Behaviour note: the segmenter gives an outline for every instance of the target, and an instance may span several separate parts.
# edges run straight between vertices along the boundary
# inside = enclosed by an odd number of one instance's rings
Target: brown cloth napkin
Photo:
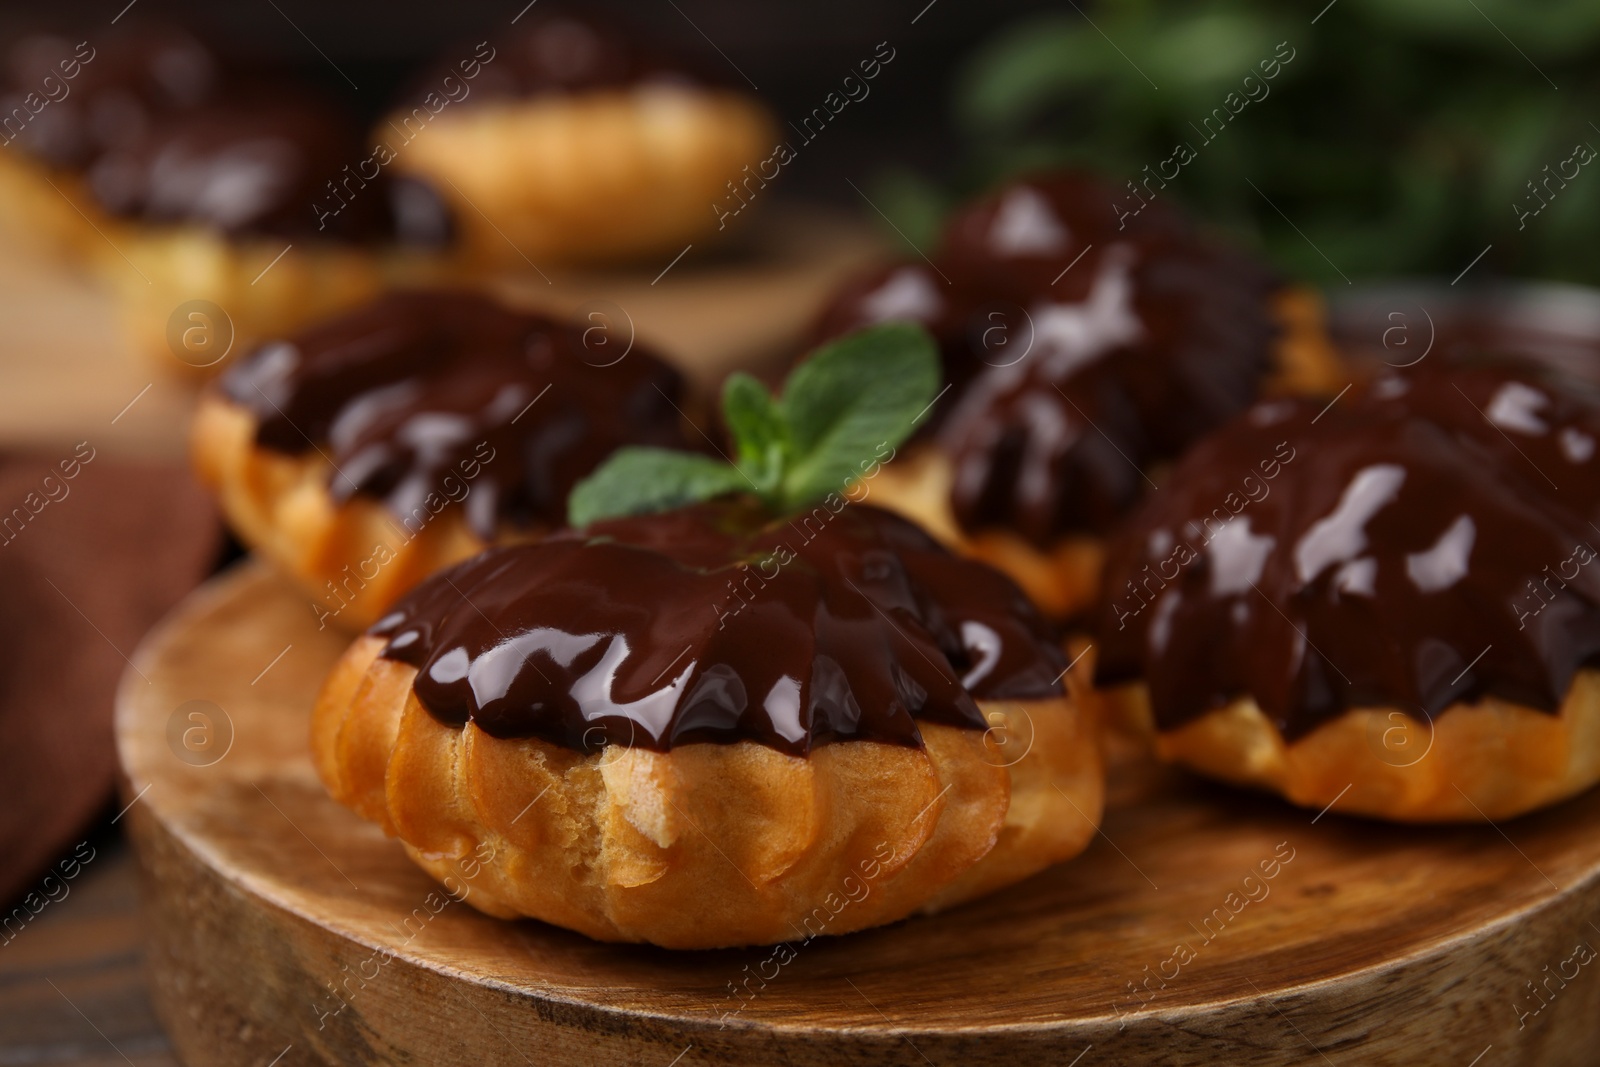
[[[219,524],[212,505],[183,467],[112,460],[88,442],[51,453],[0,454],[0,902],[12,902],[72,847],[112,795],[116,765],[112,731],[113,693],[141,636],[205,575],[219,543]]]

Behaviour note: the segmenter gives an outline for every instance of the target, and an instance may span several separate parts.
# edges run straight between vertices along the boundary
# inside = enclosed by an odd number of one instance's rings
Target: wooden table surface
[[[68,885],[68,895],[47,906],[0,949],[0,1066],[100,1067],[176,1067],[178,1062],[153,1012],[145,988],[143,938],[138,897],[137,870],[131,850],[118,829],[104,824],[86,838],[95,856]]]

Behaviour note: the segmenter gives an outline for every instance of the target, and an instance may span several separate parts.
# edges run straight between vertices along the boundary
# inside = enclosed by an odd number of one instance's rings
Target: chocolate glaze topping
[[[241,74],[236,63],[224,74],[222,57],[184,30],[171,27],[148,27],[91,42],[46,35],[27,36],[10,50],[0,84],[0,102],[17,127],[16,145],[52,167],[83,172],[94,200],[114,215],[161,223],[198,222],[228,234],[361,240],[392,236],[396,228],[395,211],[418,202],[421,193],[393,190],[386,173],[368,179],[348,172],[372,155],[359,127],[339,106],[271,73]]]
[[[1104,533],[1148,488],[1141,470],[1179,455],[1194,439],[1251,404],[1272,367],[1277,327],[1270,302],[1279,282],[1250,259],[1200,236],[1158,200],[1125,220],[1118,216],[1126,196],[1090,175],[1064,170],[1027,178],[979,200],[952,217],[932,264],[897,264],[860,279],[825,312],[821,328],[828,336],[884,319],[907,318],[926,324],[940,340],[947,378],[957,389],[939,417],[938,442],[955,463],[954,511],[967,530],[998,526],[1016,530],[1043,547],[1070,533]]]
[[[346,178],[344,169],[370,156],[357,126],[325,100],[281,85],[232,91],[227,98],[151,121],[143,136],[103,154],[88,171],[89,187],[102,206],[113,214],[159,222],[201,222],[230,235],[270,235],[287,238],[373,239],[390,235],[394,230],[386,175],[359,184],[348,200],[330,195],[328,183]],[[316,208],[328,203],[322,216]]]
[[[160,117],[194,108],[212,96],[219,85],[219,63],[215,54],[191,34],[174,26],[133,29],[114,36],[97,35],[94,41],[42,33],[23,36],[7,51],[0,86],[0,116],[12,120],[5,133],[22,149],[56,169],[83,170],[104,151],[138,140]],[[19,123],[18,108],[27,120]]]
[[[456,726],[471,720],[493,737],[534,737],[585,752],[613,743],[665,750],[684,743],[751,740],[797,756],[833,741],[868,740],[920,747],[917,719],[982,731],[987,725],[974,700],[1042,698],[1059,695],[1066,662],[1041,621],[1011,581],[979,564],[953,557],[913,524],[865,504],[774,521],[740,502],[722,501],[657,515],[612,520],[535,543],[496,548],[423,582],[368,632],[387,639],[382,656],[418,667],[413,691],[433,717]]]
[[[1199,443],[1137,512],[1110,551],[1104,600],[1098,610],[1099,682],[1146,680],[1158,727],[1169,730],[1248,694],[1290,740],[1353,707],[1391,707],[1430,718],[1453,704],[1492,695],[1545,711],[1557,710],[1577,669],[1600,659],[1600,530],[1600,411],[1532,372],[1502,365],[1419,372],[1360,387],[1326,410],[1311,400],[1263,403]]]
[[[463,499],[467,521],[477,536],[490,541],[503,524],[518,528],[564,524],[566,499],[572,487],[618,447],[628,444],[691,448],[678,411],[684,384],[677,373],[637,344],[622,358],[615,338],[602,347],[579,325],[509,309],[476,293],[411,291],[390,294],[288,340],[265,344],[226,372],[219,381],[222,393],[258,418],[257,444],[290,455],[319,449],[332,461],[329,490],[340,503],[356,494],[381,499],[403,521],[433,498]]]

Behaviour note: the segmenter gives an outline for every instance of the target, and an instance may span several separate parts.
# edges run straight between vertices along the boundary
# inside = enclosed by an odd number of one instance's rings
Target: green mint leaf
[[[568,522],[579,529],[606,518],[665,511],[732,493],[754,492],[771,511],[781,514],[843,489],[905,439],[936,396],[941,369],[935,340],[922,327],[908,323],[888,323],[859,331],[821,347],[790,374],[781,398],[775,398],[758,380],[744,373],[731,374],[723,389],[724,418],[736,445],[734,463],[688,452],[642,447],[621,448],[574,488],[568,502]]]
[[[764,385],[748,374],[736,372],[725,381],[722,400],[725,421],[734,439],[739,466],[744,469],[764,497],[769,497],[777,490],[790,449],[788,428],[776,401]]]
[[[941,368],[936,345],[928,331],[912,323],[890,322],[861,330],[823,346],[791,373],[777,406],[789,433],[789,455],[777,494],[780,507],[792,508],[842,489],[882,455],[882,448],[898,446],[913,430],[915,421],[936,398]]]
[[[574,487],[568,501],[568,523],[578,529],[602,519],[669,510],[751,487],[742,471],[722,460],[691,453],[648,447],[624,447]]]

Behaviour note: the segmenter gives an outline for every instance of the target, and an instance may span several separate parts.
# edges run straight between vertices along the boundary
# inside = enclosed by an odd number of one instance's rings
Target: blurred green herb
[[[1027,19],[980,45],[957,80],[954,114],[971,147],[951,190],[901,174],[876,186],[875,198],[918,245],[932,238],[931,206],[1031,167],[1077,162],[1100,170],[1117,185],[1144,178],[1185,143],[1196,155],[1159,193],[1207,221],[1258,243],[1283,268],[1310,280],[1342,285],[1342,276],[1455,275],[1492,241],[1493,251],[1477,269],[1600,283],[1600,259],[1590,249],[1600,226],[1600,167],[1559,174],[1579,143],[1600,147],[1599,109],[1586,110],[1600,82],[1600,4],[1585,0],[1531,4],[1510,0],[1314,0],[1292,6],[1260,0],[1223,0],[1196,5],[1175,0],[1118,0]],[[1233,93],[1244,97],[1247,74],[1265,87],[1210,140],[1201,125]],[[1294,54],[1273,79],[1262,78],[1262,66],[1284,45]]]

